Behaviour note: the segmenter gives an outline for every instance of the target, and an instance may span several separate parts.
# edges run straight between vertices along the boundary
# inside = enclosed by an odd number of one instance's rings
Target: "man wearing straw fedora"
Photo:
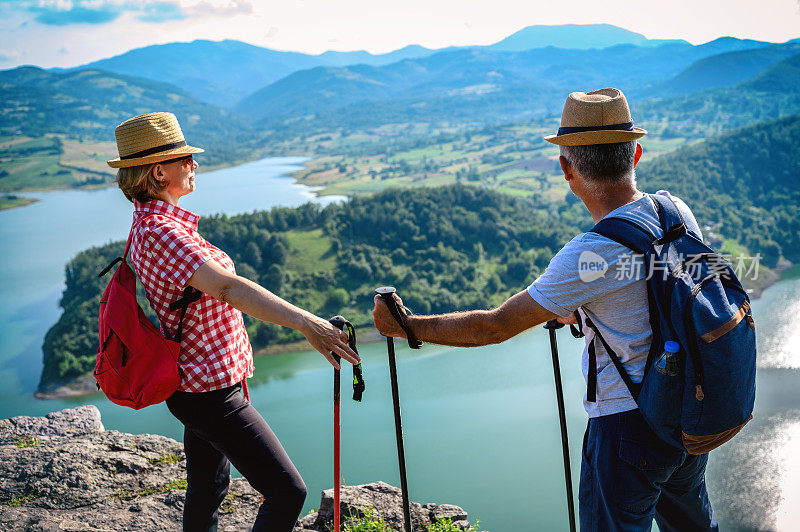
[[[218,510],[229,489],[231,462],[264,498],[252,530],[272,532],[291,531],[301,510],[307,490],[302,478],[266,421],[250,402],[246,381],[254,372],[252,350],[242,316],[243,312],[261,320],[296,329],[338,370],[334,354],[353,364],[361,360],[349,346],[347,335],[327,321],[295,306],[253,282],[237,275],[232,258],[197,233],[199,216],[178,206],[179,199],[195,190],[195,171],[198,167],[192,156],[204,150],[188,145],[173,113],[157,112],[134,117],[120,124],[115,131],[119,157],[107,163],[118,170],[117,182],[126,197],[134,204],[129,257],[164,334],[180,342],[178,366],[182,378],[178,389],[165,401],[171,413],[183,423],[187,470],[187,488],[183,522],[184,531],[217,530]],[[203,294],[186,309],[185,320],[169,308],[189,285]]]
[[[589,420],[584,438],[579,497],[581,530],[650,531],[654,517],[662,531],[717,530],[704,482],[708,455],[690,455],[663,442],[648,426],[614,365],[601,345],[593,352],[597,370],[595,397],[583,397]],[[641,379],[653,335],[650,325],[644,268],[630,268],[634,252],[608,238],[591,232],[577,235],[554,256],[544,273],[498,308],[429,316],[407,316],[405,324],[418,340],[454,346],[474,346],[499,343],[537,325],[555,319],[563,323],[576,323],[574,312],[591,319],[609,345],[617,352],[627,373],[636,383]],[[596,223],[608,216],[625,218],[645,226],[658,237],[664,236],[653,200],[637,189],[634,170],[643,152],[638,140],[648,132],[634,125],[625,96],[617,89],[609,88],[587,92],[572,92],[566,100],[558,132],[544,139],[560,147],[560,167],[572,193],[582,200]],[[405,333],[393,318],[385,304],[376,296],[373,314],[376,327],[385,336],[405,337]],[[674,197],[690,231],[701,234],[696,221],[686,204]],[[581,360],[585,377],[590,372],[589,341]],[[594,336],[586,326],[587,340]]]

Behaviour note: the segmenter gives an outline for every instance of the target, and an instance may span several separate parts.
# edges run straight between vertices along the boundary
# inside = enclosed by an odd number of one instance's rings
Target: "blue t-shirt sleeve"
[[[600,296],[618,290],[641,278],[641,260],[633,252],[621,245],[595,233],[585,233],[577,236],[565,245],[552,259],[543,274],[526,289],[533,299],[543,307],[559,316],[566,317],[578,308],[591,302]]]

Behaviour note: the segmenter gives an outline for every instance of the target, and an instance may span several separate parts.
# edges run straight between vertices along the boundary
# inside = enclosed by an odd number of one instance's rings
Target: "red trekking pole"
[[[334,411],[334,425],[333,429],[334,439],[334,515],[333,532],[340,532],[341,526],[341,508],[340,499],[341,495],[340,451],[341,430],[340,417],[340,370],[334,369],[333,393]],[[329,320],[334,326],[347,331],[349,347],[357,354],[355,331],[351,323],[341,316],[337,315]],[[363,391],[365,387],[362,375],[361,363],[353,366],[353,400],[360,402]],[[340,364],[340,357],[332,353],[336,362]]]
[[[333,389],[334,409],[334,532],[340,532],[340,480],[341,476],[340,471],[340,377],[340,370],[334,369],[334,385]],[[336,361],[340,363],[340,356],[333,355]]]

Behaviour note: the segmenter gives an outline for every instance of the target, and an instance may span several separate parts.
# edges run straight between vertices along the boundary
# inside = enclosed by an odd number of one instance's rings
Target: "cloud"
[[[253,11],[253,5],[252,1],[246,0],[202,0],[197,2],[182,2],[182,5],[191,13],[199,15],[210,15],[228,17],[243,14],[251,14]]]
[[[0,62],[5,62],[14,60],[14,61],[18,60],[21,56],[20,52],[16,50],[10,50],[0,49]]]
[[[170,2],[161,1],[149,3],[143,5],[140,12],[137,16],[137,19],[144,22],[151,22],[158,23],[177,20],[181,20],[187,18],[187,14],[177,2]]]
[[[190,18],[213,17],[227,17],[253,13],[253,3],[249,0],[77,0],[22,0],[15,2],[0,1],[0,3],[33,15],[33,20],[44,25],[63,26],[74,24],[105,24],[113,21],[127,13],[132,15],[139,21],[151,23],[160,23]]]
[[[119,6],[111,4],[101,5],[97,7],[85,7],[81,5],[72,4],[66,9],[61,8],[59,5],[49,6],[46,3],[41,6],[31,6],[29,10],[36,14],[35,20],[43,24],[59,26],[79,23],[100,24],[112,21],[118,17],[122,12]]]

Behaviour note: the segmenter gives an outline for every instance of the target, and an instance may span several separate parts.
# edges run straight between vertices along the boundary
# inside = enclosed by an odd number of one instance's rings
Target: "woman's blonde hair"
[[[144,203],[156,198],[156,194],[167,187],[158,182],[153,174],[153,169],[158,163],[119,168],[116,177],[116,182],[128,200],[132,202],[135,200]]]

